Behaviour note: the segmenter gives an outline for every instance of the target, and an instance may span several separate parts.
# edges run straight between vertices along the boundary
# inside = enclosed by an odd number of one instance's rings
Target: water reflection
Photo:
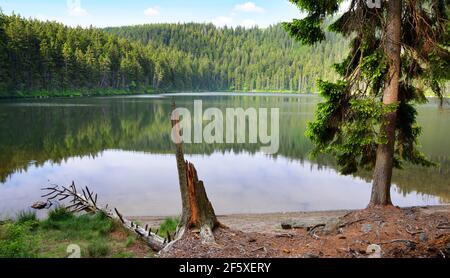
[[[175,97],[178,105],[192,108],[193,100],[201,98],[190,94],[175,96],[73,99],[4,102],[0,102],[0,180],[0,212],[4,215],[13,215],[40,197],[40,188],[49,183],[67,184],[74,180],[80,185],[89,185],[98,192],[102,200],[120,207],[127,215],[173,215],[179,212],[179,197],[173,148],[170,139],[170,122],[171,100]],[[187,152],[195,163],[218,212],[222,214],[358,208],[364,207],[368,202],[370,191],[370,173],[361,173],[356,177],[342,177],[335,172],[333,160],[323,157],[316,161],[308,161],[308,155],[311,145],[303,135],[307,122],[312,119],[318,98],[314,97],[259,95],[233,95],[215,94],[202,97],[205,110],[209,107],[276,107],[280,108],[281,124],[280,152],[276,157],[259,154],[260,145],[208,145],[200,144],[187,146]],[[438,110],[435,105],[430,104],[420,108],[420,121],[424,125],[423,150],[441,164],[439,168],[427,169],[413,166],[395,173],[394,202],[399,205],[422,205],[443,203],[450,201],[450,168],[447,124],[450,119],[449,109]]]

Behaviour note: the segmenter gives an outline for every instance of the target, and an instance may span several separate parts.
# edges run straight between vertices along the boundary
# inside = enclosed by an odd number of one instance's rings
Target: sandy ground
[[[169,250],[164,250],[159,256],[163,258],[450,258],[450,206],[445,206],[422,208],[398,208],[394,207],[380,208],[374,208],[358,211],[325,212],[257,215],[244,215],[221,217],[222,221],[230,227],[214,230],[215,244],[203,244],[198,233],[194,231],[190,231],[180,240],[174,243]],[[286,230],[281,231],[279,227],[281,222]]]
[[[300,212],[262,214],[239,214],[218,216],[220,222],[231,229],[241,231],[247,233],[255,233],[276,234],[284,232],[281,226],[281,223],[292,220],[296,220],[300,219],[306,221],[321,222],[319,221],[327,222],[332,219],[340,218],[354,211],[350,210],[339,210],[337,211]],[[158,228],[160,225],[167,217],[150,217],[129,217],[130,220],[136,221],[153,228]],[[450,204],[448,205],[421,207],[414,207],[425,215],[430,215],[436,213],[446,213],[450,214]],[[411,208],[403,208],[406,209],[413,209]]]

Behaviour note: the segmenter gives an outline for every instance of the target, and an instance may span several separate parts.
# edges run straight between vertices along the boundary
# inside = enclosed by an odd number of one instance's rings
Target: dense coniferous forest
[[[340,37],[330,34],[328,42],[312,47],[305,47],[293,41],[286,33],[280,24],[264,29],[255,28],[247,29],[241,27],[233,28],[217,28],[211,24],[192,24],[167,24],[145,25],[105,29],[109,32],[154,48],[164,47],[185,53],[193,58],[198,73],[202,75],[206,72],[206,79],[199,80],[200,84],[194,84],[192,88],[223,89],[242,91],[252,91],[256,90],[306,92],[312,91],[318,78],[334,78],[334,73],[330,66],[339,61],[346,53],[346,41]]]
[[[6,16],[0,13],[0,96],[25,96],[128,93],[144,93],[189,90],[200,91],[213,90],[236,91],[272,91],[313,92],[317,78],[334,79],[334,73],[330,66],[346,55],[346,40],[331,34],[329,40],[315,47],[306,47],[294,42],[285,32],[280,24],[264,29],[226,28],[218,28],[211,24],[160,24],[101,29],[95,28],[71,28],[55,22],[46,22],[30,19],[25,19],[17,15]]]

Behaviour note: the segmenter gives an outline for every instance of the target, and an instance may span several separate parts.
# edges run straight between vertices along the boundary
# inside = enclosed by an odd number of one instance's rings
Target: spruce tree
[[[285,28],[292,37],[305,44],[314,44],[326,39],[324,22],[329,18],[335,19],[328,29],[351,39],[351,49],[347,58],[341,63],[335,65],[335,69],[341,77],[337,82],[318,80],[318,86],[325,101],[319,105],[315,121],[308,125],[307,135],[315,145],[314,155],[321,153],[327,153],[335,156],[343,174],[351,174],[361,169],[374,169],[373,186],[370,206],[384,206],[392,204],[390,192],[393,167],[401,167],[404,162],[429,166],[433,165],[418,149],[418,140],[421,130],[416,121],[417,112],[415,106],[426,101],[427,89],[442,98],[442,87],[449,78],[450,68],[450,55],[448,48],[450,28],[448,18],[449,0],[378,0],[374,1],[360,0],[343,1],[339,0],[290,0],[302,11],[306,13],[306,17],[283,24]],[[346,10],[342,12],[343,4],[349,4]]]
[[[7,37],[5,33],[4,27],[6,22],[6,18],[3,14],[1,8],[0,10],[0,95],[2,94],[1,93],[6,91],[8,87],[9,79],[8,73],[9,71],[9,65],[7,51]]]

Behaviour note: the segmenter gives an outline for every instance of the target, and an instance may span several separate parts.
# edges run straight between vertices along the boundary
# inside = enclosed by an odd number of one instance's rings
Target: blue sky
[[[10,14],[14,12],[23,16],[46,20],[54,20],[72,26],[79,25],[85,27],[91,25],[99,27],[129,25],[149,23],[206,22],[211,22],[219,26],[235,26],[239,25],[249,27],[256,25],[266,27],[272,24],[300,17],[300,11],[287,0],[178,0],[0,0],[0,6],[5,14]]]

